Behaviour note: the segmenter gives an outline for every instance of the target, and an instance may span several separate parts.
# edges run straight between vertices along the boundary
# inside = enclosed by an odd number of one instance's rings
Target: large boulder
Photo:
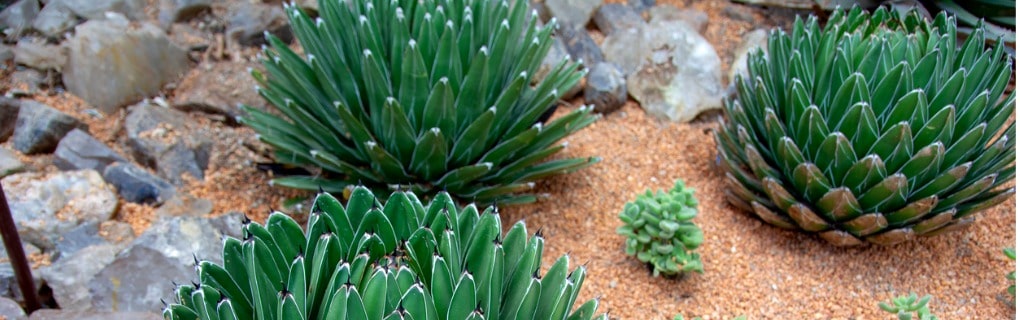
[[[186,51],[171,42],[162,29],[147,22],[130,22],[124,17],[115,13],[107,13],[107,20],[91,20],[75,28],[75,35],[66,44],[69,49],[69,59],[63,74],[63,82],[70,91],[103,112],[111,113],[124,106],[160,92],[163,86],[175,80],[190,68]]]

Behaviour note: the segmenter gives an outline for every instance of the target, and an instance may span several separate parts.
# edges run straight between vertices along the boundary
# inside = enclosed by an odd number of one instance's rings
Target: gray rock
[[[172,301],[174,287],[172,282],[183,282],[195,278],[194,267],[194,258],[211,260],[216,263],[222,263],[222,243],[220,239],[223,235],[210,225],[208,219],[192,217],[161,218],[138,238],[110,264],[97,274],[88,284],[92,297],[92,305],[96,310],[105,311],[114,309],[128,311],[159,310],[162,306],[160,300]]]
[[[70,9],[75,15],[90,20],[101,20],[108,19],[107,12],[111,12],[119,14],[133,20],[143,20],[147,18],[144,9],[147,4],[147,0],[50,0],[47,4],[47,6],[57,3],[59,3]]]
[[[258,64],[253,62],[235,63],[218,62],[203,69],[204,65],[194,69],[185,76],[176,90],[171,103],[174,109],[189,112],[201,112],[207,114],[214,120],[220,120],[235,126],[237,117],[241,114],[238,104],[263,108],[266,101],[254,91],[246,89],[257,86],[257,83],[247,70],[251,68],[257,68]]]
[[[73,11],[69,8],[61,1],[50,1],[39,13],[32,25],[34,29],[51,38],[58,38],[65,32],[69,30],[77,24],[77,19]]]
[[[80,250],[90,246],[99,245],[107,243],[106,239],[99,235],[99,221],[91,221],[82,224],[66,232],[59,237],[56,243],[54,252],[52,252],[51,258],[57,260],[61,257],[72,255]]]
[[[101,172],[105,171],[105,167],[114,162],[125,162],[129,161],[107,146],[103,143],[97,140],[84,131],[76,129],[70,132],[59,142],[54,153],[53,164],[58,168],[62,170],[68,170],[91,169]]]
[[[239,239],[243,239],[242,229],[244,221],[246,218],[245,214],[237,211],[233,211],[208,219],[210,225],[214,227],[218,231],[225,236],[233,237]]]
[[[613,64],[603,62],[596,64],[588,75],[586,84],[584,90],[584,97],[587,104],[593,105],[596,112],[607,114],[617,110],[627,101],[627,88],[625,79],[622,73]]]
[[[81,170],[79,171],[64,171],[48,173],[28,172],[11,175],[0,180],[3,184],[13,216],[23,241],[33,244],[46,251],[53,250],[61,235],[84,223],[95,221],[106,221],[112,217],[117,207],[117,199],[112,187],[103,181],[102,177],[94,170]]]
[[[187,53],[172,43],[163,31],[156,26],[146,22],[129,23],[125,18],[116,14],[110,14],[111,19],[100,21],[89,21],[75,28],[77,34],[66,43],[70,52],[67,66],[63,76],[63,82],[70,91],[105,113],[112,113],[122,106],[158,93],[164,85],[175,80],[189,69]]]
[[[40,6],[37,0],[21,0],[12,4],[0,12],[0,24],[8,35],[18,36],[29,29],[40,10]]]
[[[708,20],[708,15],[702,11],[694,9],[680,9],[672,5],[666,4],[658,5],[649,11],[650,19],[649,23],[653,23],[679,21],[685,23],[693,29],[703,34],[707,28]]]
[[[257,4],[244,1],[235,4],[231,9],[226,34],[229,38],[242,45],[255,46],[265,44],[264,32],[268,32],[276,36],[286,43],[290,43],[293,39],[293,35],[288,23],[286,15],[281,7],[274,5]]]
[[[117,254],[127,245],[107,244],[101,244],[84,248],[71,255],[63,257],[47,267],[41,268],[38,273],[41,277],[52,290],[54,299],[64,311],[84,311],[92,309],[91,296],[87,283],[115,259]],[[70,318],[55,318],[58,319],[78,319],[75,317]]]
[[[8,298],[12,298],[16,300],[23,301],[24,297],[17,282],[12,265],[10,263],[9,256],[3,245],[0,245],[0,297]],[[37,247],[31,244],[22,242],[23,250],[26,257],[39,254],[42,251]],[[37,272],[33,271],[32,274],[34,283],[37,290],[42,286],[41,278]]]
[[[103,177],[106,181],[115,186],[121,197],[130,202],[139,203],[159,204],[173,197],[176,193],[176,189],[168,182],[130,163],[124,163],[118,162],[107,166],[104,172]]]
[[[125,121],[125,127],[128,137],[128,144],[137,160],[145,165],[156,169],[160,176],[177,185],[183,183],[182,174],[188,174],[199,179],[204,179],[204,171],[207,166],[212,144],[203,134],[189,130],[184,121],[188,116],[182,112],[146,103],[142,103],[131,108],[130,112]]]
[[[22,320],[27,318],[27,316],[22,308],[18,303],[13,300],[4,297],[0,297],[0,317],[10,320]]]
[[[576,29],[562,26],[559,30],[559,35],[563,40],[567,52],[573,59],[581,59],[583,65],[590,68],[596,64],[605,60],[599,47],[590,36],[585,29]]]
[[[31,320],[63,320],[67,319],[86,320],[130,319],[133,320],[159,320],[163,319],[160,314],[148,312],[106,312],[84,311],[69,311],[61,309],[45,309],[34,312],[28,319]]]
[[[747,62],[749,54],[753,51],[758,49],[767,50],[768,46],[768,32],[763,29],[755,29],[744,34],[740,44],[734,52],[734,59],[732,64],[728,73],[728,82],[731,88],[735,86],[736,77],[739,75],[745,78],[748,76],[748,72]]]
[[[13,134],[17,121],[18,114],[21,106],[20,100],[17,99],[0,96],[0,142],[5,141]]]
[[[67,57],[63,48],[59,46],[47,44],[43,42],[38,42],[27,39],[22,39],[13,49],[15,63],[39,70],[62,70],[67,62]]]
[[[3,147],[0,147],[0,178],[6,177],[6,176],[23,171],[25,168],[25,166],[18,158],[13,152]]]
[[[14,59],[14,55],[13,50],[10,46],[2,44],[0,44],[0,62],[5,63]]]
[[[621,4],[614,3],[602,5],[595,13],[593,19],[596,25],[604,34],[608,35],[623,29],[638,28],[645,24],[644,19],[632,7]]]
[[[607,38],[603,45],[608,60],[626,68],[620,61],[631,64],[638,64],[627,78],[627,91],[640,103],[647,113],[658,118],[681,122],[690,121],[702,111],[721,107],[722,96],[720,62],[715,50],[700,34],[685,23],[677,21],[657,21],[641,29],[633,39],[612,38],[628,34],[628,32],[617,33]]]
[[[99,226],[99,235],[108,242],[118,244],[125,244],[135,239],[135,235],[132,226],[127,223],[114,220],[110,220],[101,223]]]
[[[186,21],[197,16],[202,12],[210,10],[213,0],[162,0],[159,16],[160,23],[164,25],[169,25],[169,23]]]
[[[550,14],[557,19],[561,27],[583,28],[591,18],[593,13],[604,2],[601,0],[545,0],[545,5]]]
[[[638,28],[623,29],[607,36],[604,40],[601,46],[604,57],[606,61],[614,64],[619,67],[624,74],[628,76],[637,70],[639,66],[643,63],[650,50],[649,35],[643,34],[649,26],[643,26]]]
[[[76,128],[87,130],[87,125],[73,117],[44,104],[29,100],[22,100],[21,105],[12,139],[14,148],[22,153],[29,154],[52,152],[56,147],[58,143],[67,133]]]
[[[653,7],[656,6],[656,0],[627,0],[627,4],[640,14],[642,14],[648,11]]]
[[[210,200],[196,197],[190,194],[184,193],[178,193],[176,196],[164,202],[156,211],[157,217],[174,217],[178,216],[195,217],[204,217],[211,213],[213,208],[213,204]]]
[[[49,87],[48,76],[41,71],[29,68],[24,68],[21,70],[15,70],[10,76],[12,88],[16,88],[23,91],[29,96],[36,95],[44,86]]]

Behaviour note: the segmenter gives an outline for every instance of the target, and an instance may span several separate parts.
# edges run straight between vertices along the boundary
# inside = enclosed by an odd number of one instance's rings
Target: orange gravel
[[[579,299],[601,297],[600,312],[609,311],[612,319],[672,319],[674,315],[727,320],[743,314],[752,319],[893,319],[877,308],[877,302],[913,292],[932,295],[931,310],[942,319],[1012,319],[1016,315],[1005,289],[1009,284],[1004,276],[1015,267],[1000,251],[1016,243],[1016,199],[978,214],[976,223],[967,230],[890,247],[836,248],[815,237],[771,227],[725,203],[723,173],[714,168],[715,143],[711,133],[717,113],[690,124],[663,123],[647,117],[633,101],[626,106],[567,139],[571,146],[555,157],[601,156],[602,162],[581,171],[540,182],[536,191],[544,195],[538,203],[500,209],[506,226],[524,218],[532,231],[542,228],[547,240],[543,260],[547,268],[558,256],[569,253],[575,266],[586,263],[589,273]],[[645,265],[624,254],[624,238],[614,233],[620,222],[617,217],[624,204],[646,189],[668,189],[675,179],[683,179],[699,199],[699,215],[694,221],[705,231],[705,243],[698,250],[705,264],[705,274],[694,274],[679,280],[653,278]],[[213,201],[212,216],[238,211],[263,222],[270,208],[285,209],[286,199],[309,197],[311,193],[269,187],[270,176],[254,168],[256,163],[272,161],[267,147],[256,140],[253,131],[244,127],[230,127],[193,112],[189,121],[215,142],[204,179],[187,178],[178,191]],[[680,7],[705,11],[710,18],[704,36],[717,49],[725,75],[742,34],[755,28],[790,25],[790,11],[739,5],[721,0],[659,0]],[[125,149],[123,123],[126,111],[100,117],[89,112],[87,104],[68,93],[45,92],[31,98],[68,113],[88,124],[90,133],[129,159],[131,154]],[[129,223],[137,236],[157,219],[154,206],[120,202],[116,220]],[[208,73],[242,72],[257,49],[224,52],[238,63]],[[51,155],[25,156],[15,151],[32,171],[56,172]],[[224,82],[226,87],[249,88],[239,83]],[[600,43],[603,37],[593,30],[593,37]],[[2,77],[0,85],[9,83],[9,78]],[[11,149],[10,140],[0,145]]]
[[[539,203],[501,209],[505,226],[524,218],[530,230],[541,228],[546,236],[545,268],[561,255],[569,254],[575,266],[586,262],[589,270],[580,298],[602,297],[600,311],[610,311],[613,319],[671,319],[676,314],[726,320],[745,314],[751,319],[893,319],[877,307],[878,302],[914,292],[932,295],[931,311],[941,319],[1013,319],[1015,311],[1008,302],[1006,274],[1015,267],[1001,251],[1015,244],[1016,203],[1014,199],[978,214],[976,223],[967,230],[932,238],[926,238],[891,247],[836,248],[819,238],[775,228],[727,204],[723,196],[725,186],[723,173],[712,166],[717,152],[711,130],[717,126],[714,121],[685,124],[667,124],[648,118],[634,102],[568,138],[570,145],[561,156],[602,156],[602,162],[581,171],[541,182],[536,191],[549,196]],[[705,232],[705,242],[698,250],[705,265],[705,274],[693,274],[678,281],[652,277],[645,265],[624,253],[624,238],[615,233],[623,205],[647,189],[669,189],[675,179],[683,179],[699,199],[699,216],[694,220]]]

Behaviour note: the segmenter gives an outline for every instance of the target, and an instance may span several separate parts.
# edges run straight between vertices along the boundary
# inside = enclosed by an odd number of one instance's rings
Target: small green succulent
[[[261,95],[279,112],[271,113],[247,106],[240,121],[257,131],[260,140],[274,147],[277,162],[314,169],[314,174],[274,178],[273,185],[300,189],[339,192],[352,185],[364,185],[384,195],[391,190],[410,190],[426,198],[444,190],[460,200],[482,203],[534,202],[535,197],[526,193],[539,179],[580,169],[599,161],[594,157],[545,160],[566,146],[557,142],[597,120],[590,107],[581,107],[546,123],[541,118],[584,75],[579,62],[565,58],[536,86],[529,85],[551,46],[555,21],[539,28],[536,14],[527,14],[527,1],[511,5],[505,0],[319,0],[319,17],[314,20],[296,6],[285,7],[291,26],[304,51],[301,57],[273,35],[267,35],[268,46],[264,51],[265,73],[253,71]]]
[[[539,272],[545,242],[539,233],[529,238],[523,222],[515,223],[504,235],[499,215],[492,206],[479,213],[474,204],[459,209],[448,194],[440,193],[426,206],[411,192],[394,192],[384,205],[365,187],[354,188],[346,207],[328,193],[321,193],[316,197],[305,231],[290,217],[277,212],[270,215],[265,225],[248,221],[243,225],[244,239],[225,238],[222,266],[205,260],[197,263],[198,284],[177,287],[177,301],[164,309],[163,318],[176,320],[257,319],[261,320],[342,319],[388,320],[395,319],[606,319],[605,315],[595,316],[598,300],[589,300],[572,311],[586,275],[583,266],[569,271],[569,259],[566,255],[556,260],[542,277]]]
[[[796,20],[790,32],[775,30],[769,36],[768,54],[760,50],[748,57],[749,77],[736,80],[738,97],[727,102],[725,110],[727,121],[717,133],[717,146],[729,189],[725,195],[731,204],[779,227],[813,233],[836,245],[895,244],[920,236],[933,236],[966,227],[974,222],[973,214],[1014,197],[1015,189],[1007,185],[1015,177],[1015,91],[1005,91],[1013,73],[1013,62],[1000,40],[993,48],[986,48],[982,29],[976,30],[958,45],[955,19],[942,13],[929,22],[913,11],[902,18],[881,8],[870,14],[857,7],[835,11],[823,29],[815,17]]]
[[[694,196],[694,189],[686,188],[682,180],[677,180],[674,186],[668,193],[661,190],[654,194],[649,190],[639,195],[635,201],[626,203],[618,218],[625,224],[617,228],[617,233],[626,237],[626,254],[632,256],[636,256],[639,260],[652,266],[654,276],[676,276],[688,272],[703,272],[703,266],[699,255],[693,252],[703,241],[703,234],[701,229],[691,221],[697,214],[698,201]]]
[[[939,320],[935,316],[930,313],[927,304],[931,298],[930,294],[918,299],[917,294],[912,292],[909,296],[901,296],[893,298],[890,305],[884,302],[879,302],[879,307],[883,310],[897,315],[897,320],[911,320],[915,314],[919,320]]]
[[[1015,297],[1016,272],[1012,270],[1006,277],[1010,282],[1010,286],[1008,287],[1008,291],[1011,296]],[[1016,260],[1016,255],[1015,248],[1007,248],[1003,250],[1005,255],[1011,260],[1014,261]]]

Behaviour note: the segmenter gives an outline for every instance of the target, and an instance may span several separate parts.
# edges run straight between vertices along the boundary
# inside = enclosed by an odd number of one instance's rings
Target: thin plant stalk
[[[36,291],[30,268],[17,231],[2,185],[0,185],[0,232],[19,287],[25,299],[26,313],[30,314],[34,311],[40,309],[41,305]]]

